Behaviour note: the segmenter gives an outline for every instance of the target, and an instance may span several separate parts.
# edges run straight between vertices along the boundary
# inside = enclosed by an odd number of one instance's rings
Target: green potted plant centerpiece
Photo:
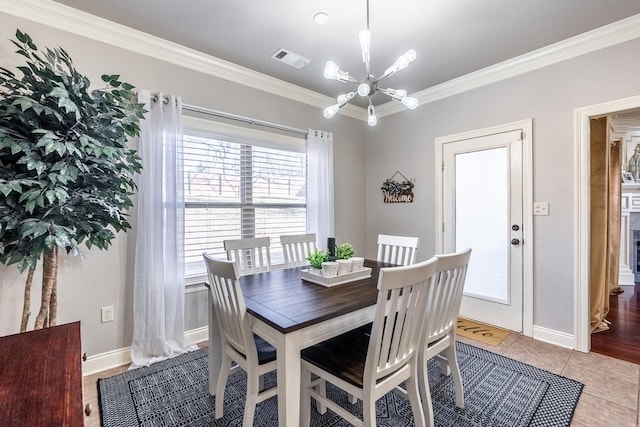
[[[17,30],[14,44],[26,63],[18,68],[22,77],[0,66],[0,262],[7,265],[15,264],[21,272],[28,271],[25,287],[21,331],[25,331],[29,317],[31,286],[34,271],[41,260],[43,268],[41,307],[35,319],[34,329],[56,325],[58,256],[59,250],[74,254],[79,252],[79,245],[84,242],[88,248],[107,249],[117,233],[131,228],[125,212],[132,206],[131,196],[136,189],[134,177],[142,168],[140,157],[128,145],[128,139],[140,135],[139,120],[144,117],[144,106],[138,102],[133,86],[121,81],[118,75],[103,75],[104,88],[90,90],[90,80],[76,70],[69,55],[61,48],[39,50],[29,35]]]
[[[318,270],[322,269],[322,263],[329,260],[329,254],[327,250],[321,250],[317,249],[309,254],[306,259],[308,260],[312,268],[318,269]]]
[[[351,271],[351,266],[352,262],[350,258],[354,255],[355,251],[351,243],[343,243],[336,246],[336,251],[335,251],[337,259],[336,261],[339,265],[338,270],[338,275],[348,273]]]

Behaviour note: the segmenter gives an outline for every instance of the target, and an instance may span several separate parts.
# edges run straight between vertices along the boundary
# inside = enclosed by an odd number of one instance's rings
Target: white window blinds
[[[215,257],[226,258],[222,242],[227,239],[270,236],[272,264],[284,263],[279,235],[306,233],[306,153],[264,146],[259,143],[252,144],[244,140],[240,142],[212,134],[186,131],[184,138],[185,206],[185,261],[188,276],[201,275],[204,271],[201,253],[206,252]]]

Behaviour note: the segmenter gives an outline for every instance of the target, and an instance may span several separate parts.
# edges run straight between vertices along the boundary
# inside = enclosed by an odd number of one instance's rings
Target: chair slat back
[[[415,263],[417,250],[419,243],[419,238],[415,237],[388,235],[380,234],[378,237],[378,244],[377,261],[400,265],[410,265]]]
[[[307,233],[309,234],[285,235],[281,235],[280,240],[283,249],[285,268],[303,266],[308,264],[307,257],[310,253],[314,252],[317,248],[315,233]]]
[[[425,335],[428,343],[435,341],[451,332],[457,324],[467,269],[471,253],[471,248],[456,253],[436,255],[438,261],[436,275],[436,282],[427,298]]]
[[[250,320],[247,313],[244,299],[238,279],[239,275],[237,262],[226,260],[216,260],[207,255],[203,254],[208,274],[209,286],[217,319],[221,334],[224,340],[238,351],[248,357],[257,356],[257,352],[251,331]]]
[[[229,260],[238,262],[240,268],[239,272],[241,276],[269,271],[271,270],[270,237],[261,237],[259,238],[252,238],[228,240],[224,240],[223,244]]]
[[[372,328],[365,368],[364,381],[371,381],[375,382],[400,369],[413,357],[418,354],[425,314],[424,309],[425,300],[430,288],[434,283],[437,260],[435,258],[408,266],[382,268],[379,275],[378,286],[379,291],[376,308],[376,313]]]

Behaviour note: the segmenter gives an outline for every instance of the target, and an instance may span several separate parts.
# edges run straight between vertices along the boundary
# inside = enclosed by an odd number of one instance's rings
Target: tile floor
[[[499,346],[494,347],[464,338],[459,340],[532,365],[582,382],[585,386],[576,410],[571,427],[591,426],[596,427],[614,426],[618,427],[639,426],[639,401],[640,365],[616,359],[592,352],[588,354],[570,350],[533,340],[512,332]],[[92,404],[92,414],[85,418],[85,426],[100,426],[100,421],[96,382],[98,378],[108,377],[125,371],[128,367],[124,366],[84,377],[84,404]]]

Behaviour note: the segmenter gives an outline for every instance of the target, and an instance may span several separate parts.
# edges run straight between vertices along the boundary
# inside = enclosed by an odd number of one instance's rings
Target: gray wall
[[[324,120],[319,109],[192,71],[0,13],[0,65],[11,68],[20,62],[8,40],[18,28],[31,34],[38,45],[45,46],[61,45],[69,52],[78,69],[98,84],[100,74],[121,74],[123,79],[141,88],[180,95],[183,102],[300,128],[322,129],[334,132],[335,150],[334,156],[336,192],[336,238],[352,242],[362,255],[374,258],[377,233],[419,235],[422,241],[418,259],[427,259],[435,251],[434,208],[435,185],[434,141],[436,137],[528,118],[533,118],[534,201],[549,201],[549,217],[534,217],[534,325],[569,334],[573,334],[573,161],[573,113],[576,108],[640,94],[640,41],[633,41],[423,106],[414,111],[403,112],[381,119],[375,128],[369,130],[364,123],[343,117]],[[86,250],[83,258],[67,258],[62,261],[59,278],[59,323],[81,320],[84,351],[94,355],[129,346],[131,338],[131,283],[126,273],[131,254],[127,251],[130,236],[119,236],[110,251]],[[0,336],[18,332],[24,279],[14,267],[0,267]],[[397,170],[416,181],[415,202],[411,204],[382,204],[379,186]],[[195,292],[186,295],[186,328],[192,329],[206,325],[205,292]],[[114,304],[116,319],[114,323],[100,324],[99,307]],[[32,295],[32,319],[38,307],[39,293]]]
[[[422,239],[418,259],[428,259],[435,252],[435,217],[434,206],[435,188],[434,141],[436,137],[532,118],[533,122],[533,201],[547,201],[550,205],[550,216],[534,216],[534,325],[570,334],[574,333],[573,310],[573,222],[574,126],[574,109],[581,107],[640,94],[640,41],[636,40],[558,64],[420,107],[416,110],[404,112],[380,119],[375,130],[367,133],[367,248],[369,256],[375,251],[377,232],[418,235]],[[416,179],[415,203],[402,205],[383,205],[380,197],[379,184],[397,169],[408,177]]]
[[[365,126],[363,122],[343,117],[326,120],[319,109],[140,55],[122,49],[69,34],[62,31],[0,13],[0,66],[11,68],[19,64],[21,57],[12,53],[15,49],[8,39],[13,38],[17,28],[30,34],[39,47],[62,46],[71,56],[78,70],[89,77],[96,87],[101,86],[100,74],[120,74],[124,80],[137,87],[181,96],[184,103],[205,107],[298,128],[320,129],[334,132],[335,234],[338,241],[349,241],[357,248],[364,248],[366,243],[365,204],[365,167],[366,163]],[[82,258],[63,258],[59,274],[59,292],[58,323],[81,320],[83,348],[90,356],[129,346],[131,341],[131,281],[126,272],[132,255],[127,242],[134,234],[118,236],[109,251],[85,250]],[[0,266],[0,336],[17,333],[19,329],[25,275],[20,275],[14,266]],[[206,291],[186,294],[186,329],[190,330],[207,325]],[[32,299],[32,312],[30,328],[39,307],[40,292],[36,292],[42,274],[38,269]],[[115,322],[100,324],[100,306],[115,306]]]

